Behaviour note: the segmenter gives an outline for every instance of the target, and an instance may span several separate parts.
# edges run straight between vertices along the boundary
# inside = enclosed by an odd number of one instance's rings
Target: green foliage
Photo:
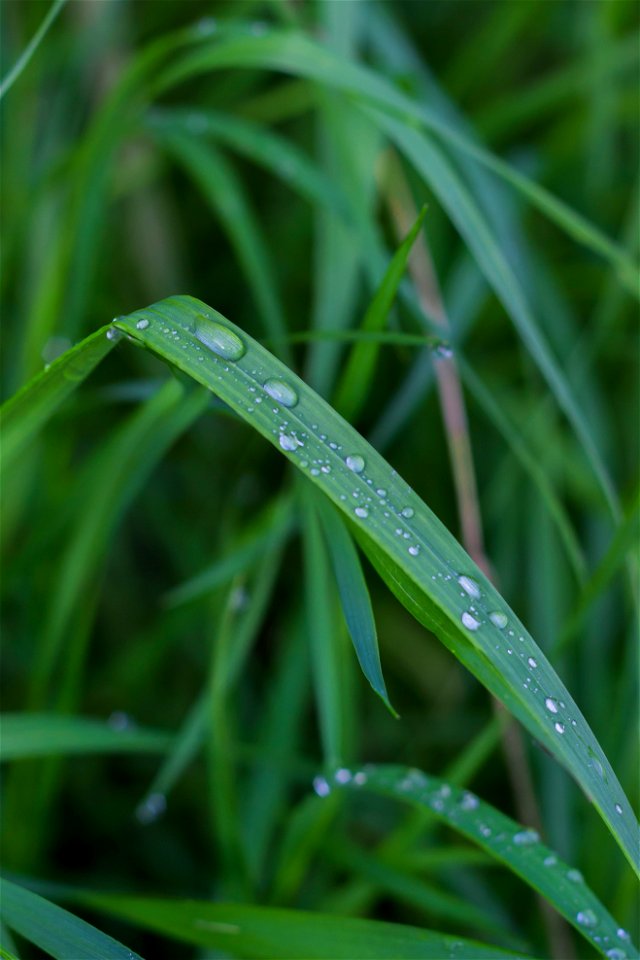
[[[638,339],[637,78],[636,12],[631,2],[476,4],[471,32],[457,4],[220,2],[191,4],[69,4],[2,5],[3,246],[0,252],[4,341],[1,415],[3,550],[2,880],[1,957],[349,957],[637,957],[638,781],[637,723]]]

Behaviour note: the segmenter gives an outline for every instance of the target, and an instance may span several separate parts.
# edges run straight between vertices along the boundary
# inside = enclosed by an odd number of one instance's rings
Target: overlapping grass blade
[[[630,862],[637,871],[637,821],[609,763],[587,723],[554,670],[508,605],[432,512],[362,437],[290,370],[238,328],[203,303],[189,297],[174,297],[118,320],[118,327],[219,395],[225,402],[267,439],[328,496],[350,521],[356,536],[387,583],[413,615],[430,629],[574,776],[595,805]],[[362,470],[352,470],[346,460],[361,456]],[[180,330],[176,337],[166,335],[165,329]],[[310,541],[315,556],[318,541]]]
[[[419,960],[498,960],[516,955],[491,946],[414,927],[377,921],[337,917],[317,913],[235,904],[84,894],[82,899],[87,905],[183,942],[210,948],[217,948],[243,960],[271,960],[275,956],[287,960],[355,960],[398,960]]]
[[[88,923],[31,891],[0,877],[0,916],[10,929],[58,960],[68,960],[72,957],[84,960],[142,960],[138,955]]]
[[[638,958],[638,951],[630,942],[629,934],[622,930],[586,884],[580,873],[561,861],[554,852],[540,842],[538,834],[530,829],[525,829],[471,792],[454,787],[447,782],[414,769],[395,766],[372,766],[356,771],[339,769],[328,786],[354,790],[369,790],[424,808],[504,863],[527,883],[539,892],[604,956],[613,956],[609,951],[617,947],[628,958]]]
[[[7,468],[12,461],[55,412],[62,402],[77,388],[114,346],[117,338],[108,339],[106,335],[110,327],[103,327],[57,358],[50,366],[34,377],[20,390],[4,403],[0,411],[0,427],[2,431],[2,467]]]
[[[105,753],[164,753],[173,741],[171,736],[161,732],[133,726],[119,730],[109,723],[85,717],[26,713],[15,714],[3,713],[0,718],[2,733],[0,740],[0,761],[17,760],[35,757]]]

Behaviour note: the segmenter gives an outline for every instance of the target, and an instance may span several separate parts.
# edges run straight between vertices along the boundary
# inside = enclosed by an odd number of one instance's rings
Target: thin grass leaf
[[[82,899],[87,905],[186,943],[222,950],[243,960],[273,960],[274,956],[287,960],[385,960],[413,960],[448,960],[498,960],[516,955],[491,946],[405,925],[331,916],[318,913],[234,904],[83,894]]]
[[[345,619],[362,671],[374,690],[381,698],[394,717],[398,717],[389,700],[381,668],[376,628],[369,594],[357,551],[348,530],[339,514],[328,504],[318,499],[318,509],[325,533],[325,539],[331,560]]]
[[[554,852],[540,842],[539,834],[530,829],[526,829],[468,791],[453,787],[447,782],[410,768],[394,766],[368,766],[355,772],[344,768],[337,771],[327,787],[354,790],[368,790],[422,807],[501,861],[548,900],[600,954],[611,957],[610,949],[616,948],[627,958],[639,957],[637,949],[631,944],[629,934],[622,930],[586,884],[581,874],[561,861]]]
[[[33,56],[40,45],[49,29],[65,4],[67,0],[54,0],[38,29],[31,40],[25,48],[14,65],[0,83],[0,101],[27,66]]]
[[[332,405],[349,421],[355,420],[370,387],[378,353],[378,349],[374,342],[361,342],[353,347],[336,390]],[[423,207],[416,221],[393,257],[371,303],[366,312],[359,332],[368,334],[381,332],[405,271],[411,250],[422,226],[427,208]]]
[[[554,670],[509,606],[431,511],[364,439],[289,369],[217,312],[190,297],[174,297],[116,321],[118,327],[219,395],[225,402],[267,439],[328,496],[350,521],[356,536],[388,584],[414,616],[429,628],[573,775],[591,799],[636,871],[638,826],[630,806],[604,754],[587,723]],[[362,470],[352,470],[346,458],[362,457]],[[173,338],[163,332],[166,326],[180,331]]]
[[[34,893],[5,879],[0,878],[0,916],[10,929],[58,960],[77,958],[84,960],[142,960],[137,954],[83,920]]]
[[[0,740],[0,761],[16,760],[36,757],[84,754],[111,753],[164,753],[172,743],[172,737],[162,732],[135,727],[116,729],[108,723],[83,717],[60,716],[53,714],[13,714],[5,713],[0,716],[1,735]]]
[[[312,79],[324,85],[340,89],[344,92],[387,111],[387,116],[412,121],[436,133],[450,144],[508,181],[571,237],[601,255],[618,269],[620,278],[634,295],[638,296],[637,283],[638,267],[626,253],[592,224],[544,189],[503,161],[469,141],[467,137],[455,130],[426,104],[415,102],[370,69],[337,57],[326,46],[321,46],[300,33],[273,31],[261,37],[236,37],[212,46],[205,45],[186,54],[161,75],[155,86],[155,95],[201,73],[220,68],[252,68],[272,69]]]
[[[25,386],[4,403],[0,410],[0,428],[2,432],[2,457],[3,469],[7,468],[13,460],[28,444],[62,403],[84,380],[114,347],[118,337],[106,337],[110,328],[106,325],[63,354],[48,367],[29,381]]]

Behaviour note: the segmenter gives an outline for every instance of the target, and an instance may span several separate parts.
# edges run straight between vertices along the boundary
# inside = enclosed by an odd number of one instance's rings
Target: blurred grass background
[[[157,392],[166,368],[143,352],[120,345],[3,478],[3,710],[75,713],[182,735],[200,701],[220,720],[220,743],[198,742],[170,789],[152,787],[161,760],[155,755],[23,760],[5,772],[3,860],[6,869],[81,886],[203,898],[225,896],[450,929],[545,953],[538,915],[507,872],[478,861],[431,822],[395,858],[397,873],[416,880],[413,891],[376,873],[370,860],[407,815],[381,799],[326,808],[310,795],[309,783],[322,762],[310,669],[302,545],[293,515],[291,536],[276,538],[200,600],[167,606],[166,592],[215,563],[264,526],[267,513],[290,486],[286,464],[252,432],[213,404],[165,419],[178,402]],[[245,30],[256,36],[281,26],[299,29],[428,103],[585,217],[638,258],[638,8],[634,2],[273,2],[69,2],[2,103],[2,388],[5,398],[74,341],[116,316],[180,291],[200,297],[259,339],[280,326],[289,332],[357,327],[373,294],[371,251],[398,247],[383,172],[385,136],[340,94],[313,82],[259,69],[224,69],[154,93],[154,70],[137,67],[146,56],[171,66],[183,31]],[[611,518],[588,461],[553,403],[544,379],[440,203],[412,170],[404,170],[416,205],[429,204],[424,228],[459,353],[468,367],[467,402],[486,548],[499,588],[555,665],[587,717],[632,800],[638,796],[635,577],[615,548],[609,572],[584,591],[617,532],[637,547],[638,379],[637,307],[610,265],[562,232],[518,193],[459,153],[445,148],[447,160],[471,190],[530,300],[537,326],[569,381],[622,502],[622,520]],[[394,722],[360,676],[350,651],[333,584],[326,597],[335,630],[344,638],[343,717],[352,762],[397,761],[440,774],[460,766],[480,796],[517,815],[488,695],[406,612],[367,568],[388,691],[402,719]],[[408,347],[385,347],[357,424],[454,533],[460,529],[444,431],[428,357]],[[526,748],[548,842],[581,870],[621,923],[634,928],[636,899],[627,869],[586,800],[556,763],[529,741]],[[200,144],[208,109],[271,130],[305,153],[359,225],[355,235],[329,205],[307,200],[281,154],[279,176],[219,134],[210,137],[213,180],[176,146],[166,125],[179,107],[187,137]],[[3,3],[2,73],[15,61],[47,13],[47,3]],[[344,346],[294,344],[295,369],[330,399]],[[208,676],[223,644],[235,645],[245,636],[248,651],[234,684],[214,701]],[[578,543],[580,582],[532,473],[531,460],[562,505]],[[110,931],[147,957],[177,957],[175,946],[113,923]],[[411,306],[399,301],[390,325],[412,330]],[[220,756],[237,797],[220,804]],[[253,850],[248,879],[238,870],[235,843]],[[133,79],[119,100],[112,94],[129,70]],[[517,457],[517,439],[525,443],[531,461]]]

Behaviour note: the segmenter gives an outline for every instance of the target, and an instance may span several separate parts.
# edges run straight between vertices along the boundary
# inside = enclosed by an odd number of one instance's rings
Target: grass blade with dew
[[[414,616],[436,634],[453,653],[571,773],[594,804],[636,872],[638,823],[617,779],[596,738],[560,678],[519,619],[446,528],[392,468],[350,425],[288,368],[236,326],[202,302],[185,296],[170,298],[118,320],[116,326],[214,392],[283,454],[342,511],[369,557],[393,591]],[[363,460],[363,469],[355,472],[346,461],[357,456]]]
[[[341,767],[330,780],[322,780],[322,795],[336,788],[359,791],[369,790],[425,809],[499,860],[547,899],[591,944],[603,956],[620,958],[638,958],[640,954],[630,941],[629,933],[621,929],[592,891],[587,887],[581,874],[561,861],[554,852],[540,842],[540,837],[534,830],[526,829],[469,791],[451,785],[447,782],[416,769],[396,766],[368,766],[357,772]]]
[[[67,960],[71,957],[80,957],[84,960],[142,960],[138,955],[85,921],[27,889],[0,877],[0,916],[9,929],[35,945],[57,960]]]
[[[352,960],[396,960],[401,957],[405,960],[497,960],[518,955],[476,942],[415,927],[378,921],[331,916],[320,913],[236,904],[131,897],[84,893],[78,896],[86,905],[158,933],[162,933],[185,943],[219,949],[244,960],[271,960],[275,955],[282,960]]]
[[[0,761],[17,760],[35,757],[106,753],[165,753],[173,742],[170,734],[134,726],[119,728],[115,724],[86,717],[25,713],[15,714],[5,713],[0,716],[2,735],[0,739]]]

